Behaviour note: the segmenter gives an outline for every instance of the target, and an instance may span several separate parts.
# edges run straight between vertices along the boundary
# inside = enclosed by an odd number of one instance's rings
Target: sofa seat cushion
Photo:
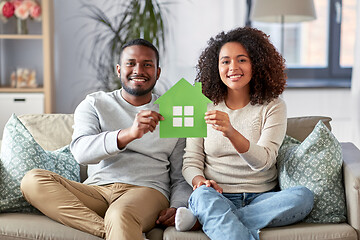
[[[169,227],[165,229],[163,239],[166,240],[206,240],[210,240],[201,230],[199,231],[194,231],[180,232],[175,229],[175,227]]]
[[[3,240],[26,239],[59,240],[99,240],[102,239],[90,234],[71,228],[52,220],[44,215],[31,214],[19,213],[4,213],[0,215],[0,239]]]
[[[273,228],[266,228],[260,231],[260,239],[265,240],[277,240],[300,239],[307,239],[330,240],[357,240],[357,234],[355,230],[347,223],[335,224],[326,224],[304,223],[295,224],[295,225]]]
[[[265,228],[260,231],[260,240],[278,240],[301,239],[306,239],[329,240],[357,240],[357,233],[351,226],[346,223],[336,224],[323,224],[303,223],[283,227],[271,228]],[[173,227],[168,227],[164,232],[164,240],[209,240],[209,238],[201,231],[183,232],[179,232]]]
[[[4,213],[0,215],[0,240],[13,240],[17,239],[22,240],[26,239],[57,240],[100,240],[103,239],[95,236],[70,227],[66,226],[51,219],[43,215],[38,214],[18,213]],[[163,230],[159,228],[155,228],[146,233],[146,237],[150,240],[163,240]]]

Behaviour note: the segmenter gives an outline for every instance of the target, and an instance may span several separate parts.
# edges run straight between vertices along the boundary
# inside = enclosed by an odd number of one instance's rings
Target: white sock
[[[175,217],[175,227],[177,231],[187,231],[191,229],[195,224],[197,220],[197,219],[192,213],[190,210],[184,207],[181,207],[177,209]]]

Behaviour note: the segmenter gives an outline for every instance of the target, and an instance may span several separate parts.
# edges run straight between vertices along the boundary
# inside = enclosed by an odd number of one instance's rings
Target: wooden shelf
[[[0,93],[31,93],[40,93],[44,92],[44,88],[41,87],[37,88],[18,88],[4,87],[0,87]]]
[[[7,28],[0,28],[5,30],[0,33],[0,55],[3,54],[6,56],[1,48],[7,44],[11,46],[18,44],[22,46],[31,46],[31,43],[35,45],[39,51],[37,52],[42,52],[42,62],[35,62],[42,68],[37,70],[37,71],[41,72],[38,84],[41,85],[37,88],[11,88],[9,82],[4,79],[10,79],[9,69],[9,65],[17,67],[16,57],[21,59],[21,55],[17,54],[16,56],[14,53],[15,58],[8,61],[0,56],[0,73],[6,72],[6,76],[0,76],[0,83],[0,94],[9,93],[42,93],[44,96],[43,113],[53,113],[54,97],[53,81],[54,77],[53,54],[54,30],[53,15],[54,11],[53,0],[41,0],[42,16],[41,22],[35,24],[41,24],[41,30],[40,32],[38,26],[35,31],[31,32],[36,34],[13,34],[13,30],[6,35]],[[31,61],[33,60],[28,58],[24,61]],[[40,40],[41,46],[38,46],[39,42],[37,40]],[[5,24],[0,21],[0,25]],[[35,40],[36,43],[30,40]],[[22,40],[17,42],[16,40]],[[7,72],[3,70],[5,68]]]
[[[43,39],[43,36],[41,35],[27,35],[11,34],[0,34],[0,39],[27,39],[25,40],[30,39]]]

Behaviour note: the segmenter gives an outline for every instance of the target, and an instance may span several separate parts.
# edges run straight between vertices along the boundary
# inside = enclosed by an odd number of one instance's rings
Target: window
[[[179,106],[173,106],[173,127],[193,127],[194,125],[194,107],[192,106],[183,106],[185,107]]]
[[[351,74],[354,56],[355,31],[356,23],[356,0],[314,0],[317,18],[313,21],[298,23],[284,23],[284,52],[282,53],[286,61],[289,87],[350,87],[351,79]],[[280,23],[274,23],[250,22],[249,18],[248,24],[261,30],[270,35],[270,39],[277,48],[280,49],[281,43],[281,27]],[[249,11],[253,0],[248,0]]]

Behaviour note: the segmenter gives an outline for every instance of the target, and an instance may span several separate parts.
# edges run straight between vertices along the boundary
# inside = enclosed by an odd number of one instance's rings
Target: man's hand
[[[137,113],[135,118],[133,124],[130,129],[130,133],[135,139],[140,138],[149,131],[152,132],[154,131],[159,121],[164,119],[162,115],[154,111],[148,110],[143,110],[138,113]]]
[[[159,216],[157,220],[156,219],[156,224],[166,227],[173,226],[175,226],[175,220],[176,208],[169,208],[162,210],[159,214]]]
[[[143,110],[138,113],[137,113],[133,123],[131,127],[119,131],[117,138],[117,144],[119,149],[123,148],[129,143],[136,139],[140,138],[149,131],[152,132],[154,131],[157,125],[160,120],[164,120],[164,117],[160,114],[154,111],[148,110]]]

